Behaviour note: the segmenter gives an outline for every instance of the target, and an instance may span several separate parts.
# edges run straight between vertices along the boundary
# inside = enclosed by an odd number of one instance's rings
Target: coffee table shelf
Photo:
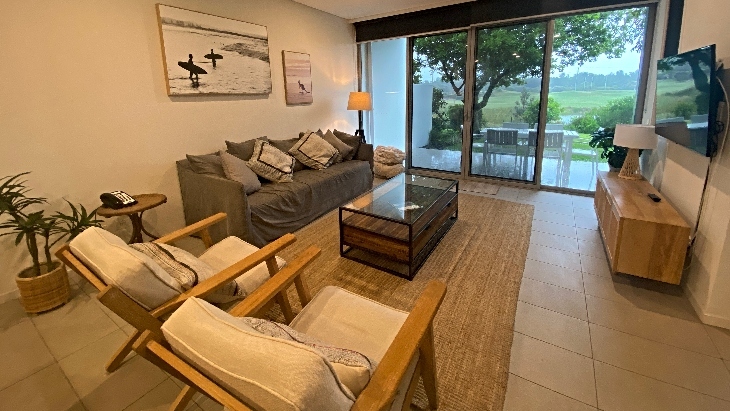
[[[458,218],[458,181],[404,174],[400,174],[339,209],[340,233],[340,252],[342,256],[411,280],[430,254]]]

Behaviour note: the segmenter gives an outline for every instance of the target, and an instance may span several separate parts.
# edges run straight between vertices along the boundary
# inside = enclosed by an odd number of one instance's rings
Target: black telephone
[[[136,204],[138,202],[128,194],[122,191],[114,191],[109,193],[104,193],[100,195],[100,199],[104,206],[114,209],[118,209]]]

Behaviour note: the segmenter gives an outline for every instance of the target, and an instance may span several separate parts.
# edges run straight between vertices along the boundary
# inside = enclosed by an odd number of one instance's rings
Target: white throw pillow
[[[354,402],[353,394],[338,381],[330,362],[317,350],[299,343],[265,336],[254,330],[243,321],[199,299],[191,298],[178,308],[162,326],[163,334],[174,352],[186,360],[202,373],[223,386],[236,397],[243,399],[254,409],[285,411],[315,410],[322,411],[349,411]]]
[[[258,175],[268,180],[276,182],[291,182],[293,174],[294,158],[288,154],[281,151],[266,141],[256,140],[252,157],[246,163],[251,170]]]
[[[92,227],[79,234],[69,245],[71,252],[78,258],[108,285],[114,285],[136,302],[148,310],[154,309],[177,296],[184,291],[183,287],[161,267],[150,258],[143,254],[133,249],[120,238],[109,232],[97,227]]]
[[[323,169],[328,167],[336,161],[340,157],[340,152],[333,146],[314,132],[309,132],[304,134],[294,146],[288,151],[292,156],[307,166],[317,170]]]

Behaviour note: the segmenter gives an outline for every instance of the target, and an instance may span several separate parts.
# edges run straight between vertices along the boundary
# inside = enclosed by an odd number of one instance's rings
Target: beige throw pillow
[[[275,182],[291,182],[293,174],[294,158],[273,146],[268,141],[257,140],[254,147],[253,154],[250,160],[246,163],[251,170],[258,175],[268,180]]]
[[[339,151],[320,136],[313,132],[308,132],[288,151],[292,156],[307,166],[314,169],[320,170],[328,167],[336,161],[339,155]]]

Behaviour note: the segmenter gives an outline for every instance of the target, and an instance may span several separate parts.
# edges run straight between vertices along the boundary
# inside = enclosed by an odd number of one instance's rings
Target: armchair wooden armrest
[[[195,234],[199,234],[206,248],[208,248],[213,245],[211,237],[208,230],[209,227],[226,219],[226,213],[218,213],[214,215],[183,228],[163,236],[153,242],[160,243],[169,244],[184,238]]]
[[[276,265],[275,255],[294,242],[297,238],[292,234],[286,234],[243,259],[195,286],[186,292],[169,301],[151,312],[152,315],[157,318],[172,312],[185,302],[188,298],[193,297],[202,298],[210,294],[236,278],[245,272],[250,270],[265,261],[269,266]],[[257,290],[247,297],[244,301],[248,300],[251,296],[257,294]],[[262,287],[268,285],[267,281]]]
[[[288,262],[286,266],[269,280],[239,303],[229,311],[230,314],[238,317],[255,316],[261,312],[275,297],[283,292],[294,282],[303,308],[311,299],[311,294],[306,284],[301,278],[302,271],[321,253],[321,249],[315,246],[311,246],[301,253],[292,261]]]
[[[424,386],[429,402],[430,408],[436,410],[438,406],[436,391],[435,360],[433,338],[433,320],[442,302],[446,292],[446,285],[439,281],[431,281],[422,293],[376,369],[369,383],[361,393],[352,407],[352,411],[364,411],[389,410],[414,355],[419,351],[420,355],[417,368],[422,374]],[[412,381],[406,401],[406,405],[410,403],[410,397],[415,389],[415,385]],[[417,384],[419,372],[415,372],[413,380]]]

